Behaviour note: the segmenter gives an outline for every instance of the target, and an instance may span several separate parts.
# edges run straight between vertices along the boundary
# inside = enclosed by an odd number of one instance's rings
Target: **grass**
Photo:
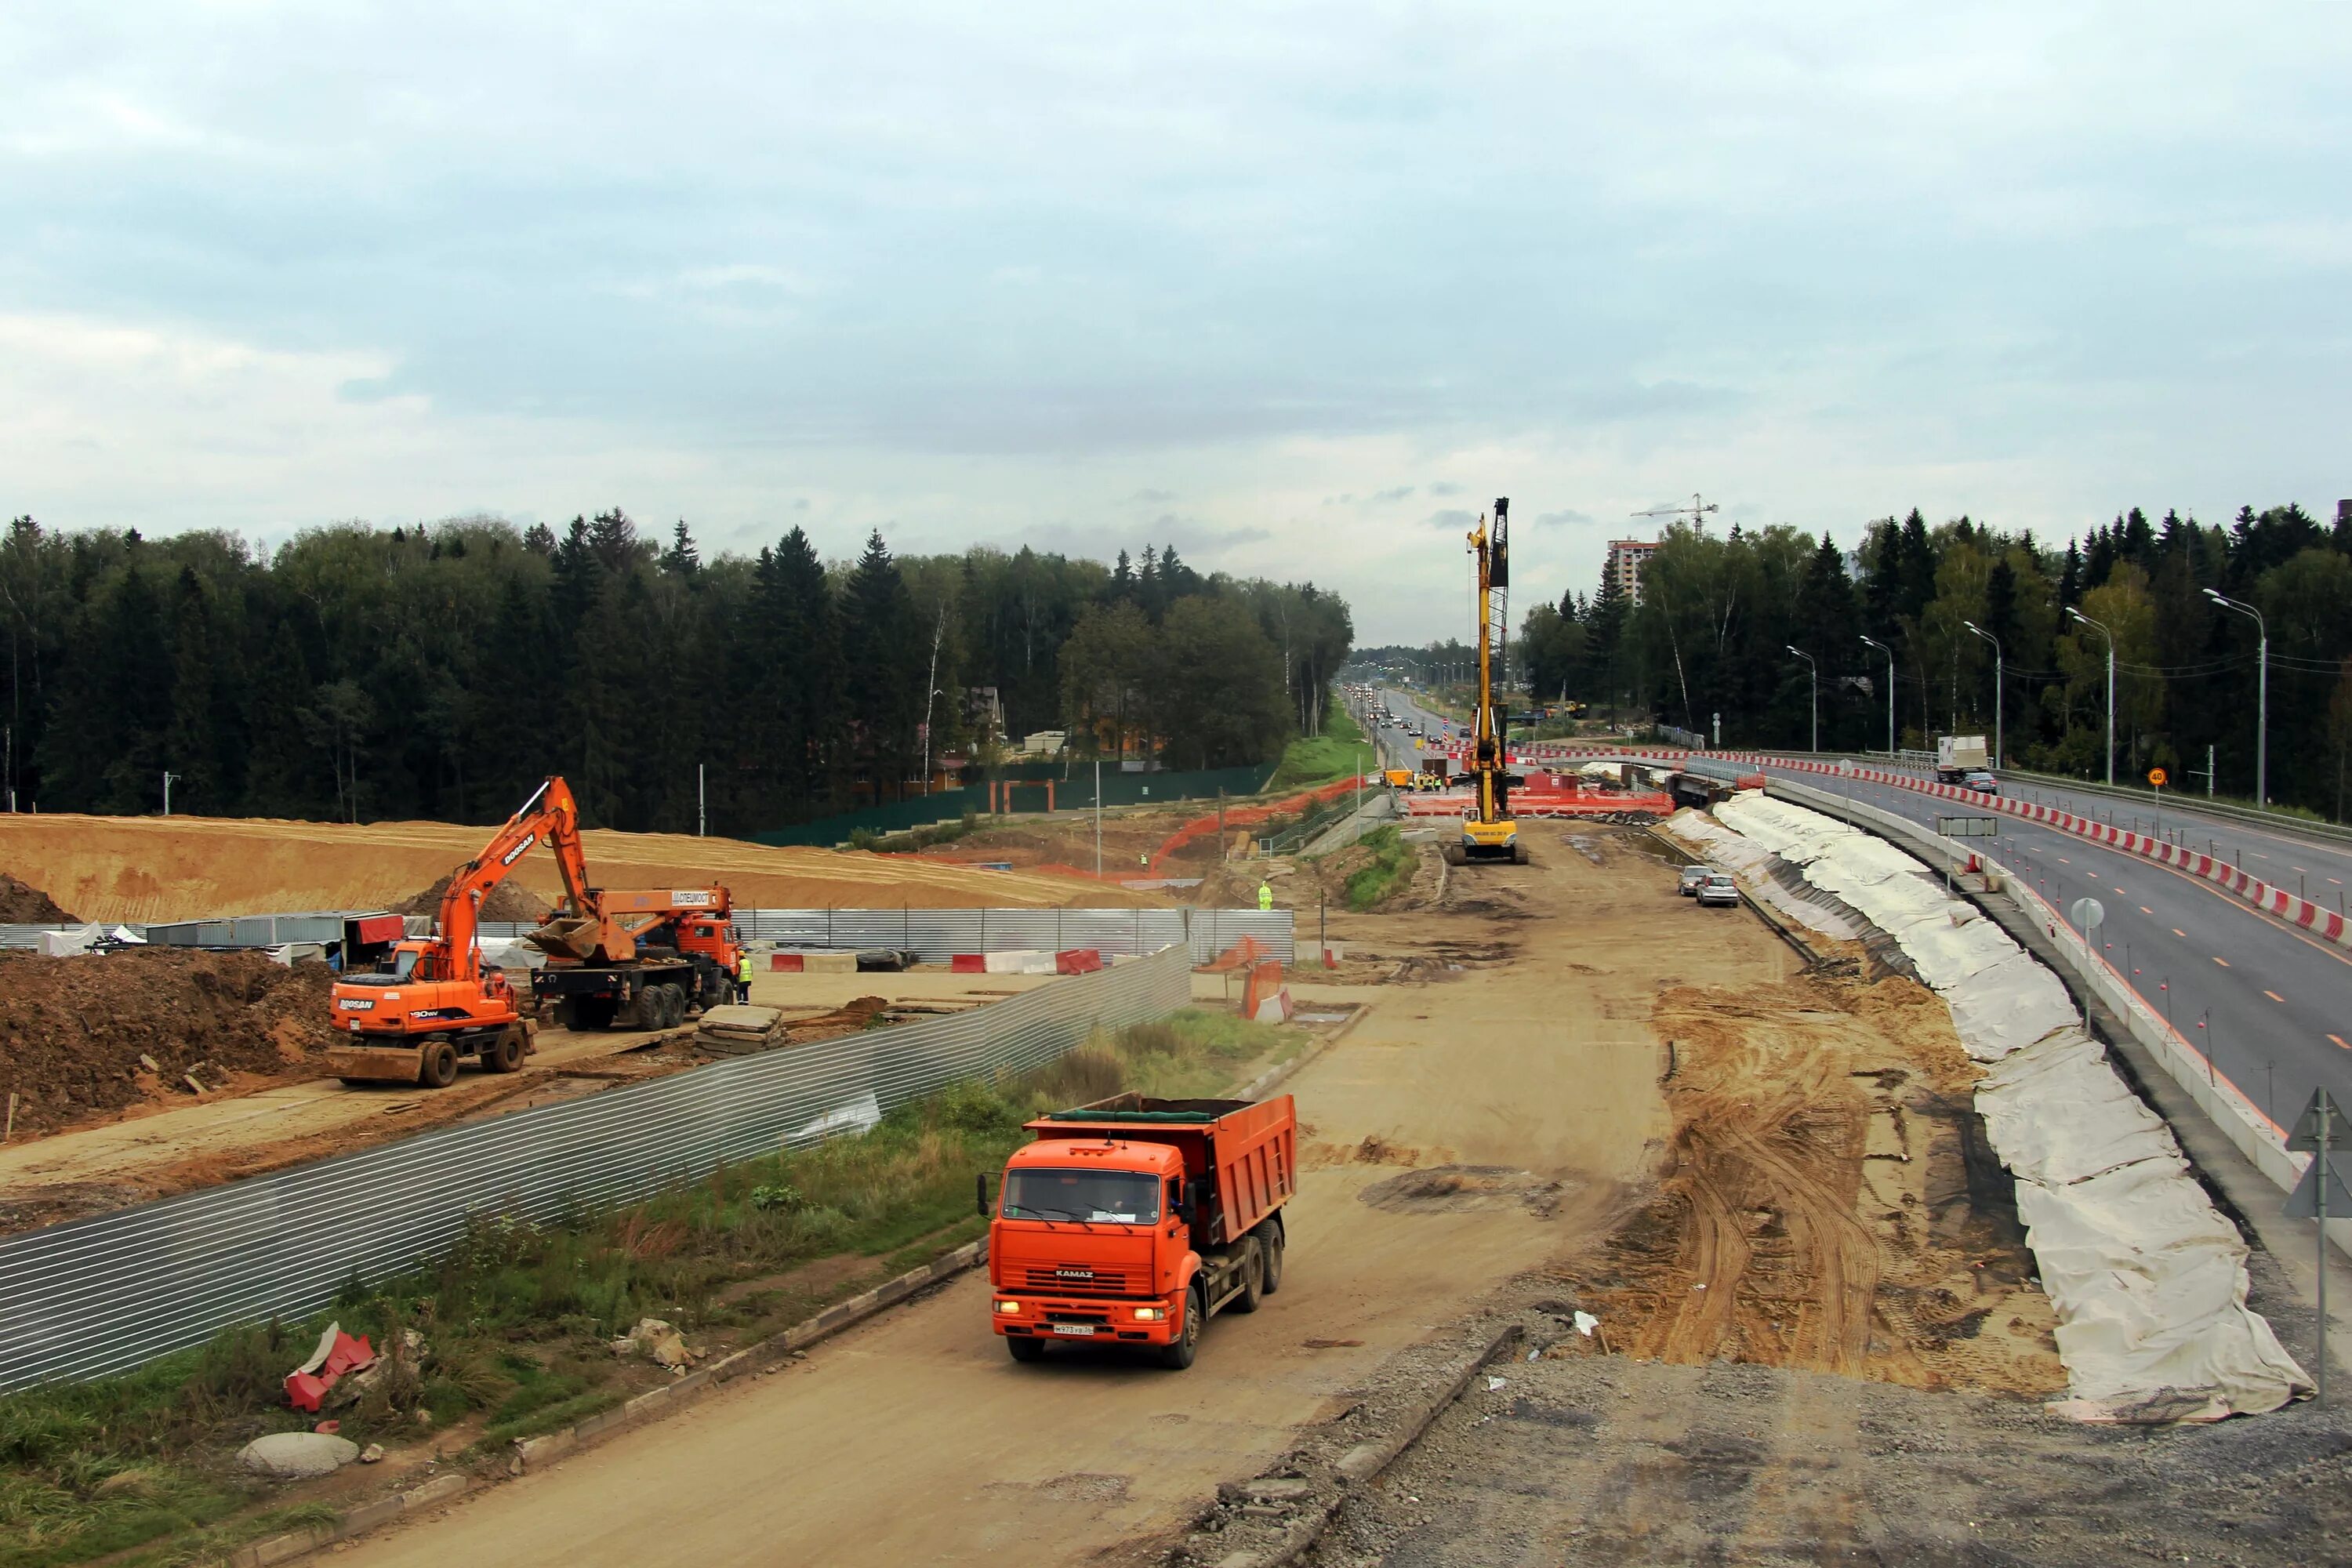
[[[967,809],[960,818],[923,826],[900,833],[882,837],[865,827],[854,830],[849,840],[852,849],[882,853],[909,853],[956,841],[980,829],[982,826],[978,814]]]
[[[1371,858],[1348,876],[1344,890],[1349,910],[1362,913],[1375,908],[1402,881],[1409,881],[1414,862],[1413,848],[1402,839],[1399,828],[1389,825],[1364,836],[1360,843]]]
[[[334,1411],[346,1438],[394,1445],[463,1420],[482,1423],[477,1453],[570,1425],[616,1404],[641,1386],[606,1342],[646,1315],[676,1322],[695,1343],[760,1339],[887,1275],[914,1268],[985,1231],[971,1207],[976,1175],[999,1169],[1034,1115],[1130,1089],[1176,1099],[1227,1092],[1245,1065],[1295,1052],[1304,1035],[1194,1007],[1162,1021],[1102,1032],[1036,1072],[992,1083],[963,1082],[892,1113],[867,1133],[721,1168],[700,1181],[635,1205],[543,1226],[501,1215],[480,1218],[441,1259],[396,1278],[348,1284],[334,1308],[302,1324],[244,1324],[114,1378],[32,1389],[0,1399],[0,1568],[57,1568],[145,1547],[128,1564],[216,1561],[247,1541],[314,1522],[299,1506],[265,1510],[273,1490],[236,1472],[228,1457],[253,1436],[307,1428],[311,1418],[285,1407],[280,1382],[331,1319],[370,1338],[388,1363],[382,1384],[352,1406]],[[734,1289],[844,1256],[873,1261],[825,1288]],[[400,1353],[404,1329],[422,1336],[422,1358]]]
[[[1327,702],[1322,731],[1319,734],[1291,741],[1266,787],[1269,792],[1305,787],[1351,775],[1360,767],[1368,770],[1375,765],[1373,749],[1347,707],[1335,697]]]

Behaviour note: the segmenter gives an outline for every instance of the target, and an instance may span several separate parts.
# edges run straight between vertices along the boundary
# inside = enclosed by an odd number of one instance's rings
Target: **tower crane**
[[[1494,664],[1498,639],[1507,633],[1505,604],[1508,588],[1507,497],[1496,500],[1490,529],[1485,518],[1467,536],[1469,552],[1474,559],[1478,694],[1467,771],[1475,794],[1464,818],[1461,842],[1444,847],[1447,861],[1457,866],[1474,859],[1528,862],[1508,807],[1509,776],[1505,742],[1507,728],[1497,709]]]
[[[1694,493],[1689,506],[1663,507],[1634,512],[1631,516],[1649,518],[1681,518],[1688,520],[1696,527],[1703,527],[1705,515],[1719,510],[1718,503],[1705,503],[1699,494]]]

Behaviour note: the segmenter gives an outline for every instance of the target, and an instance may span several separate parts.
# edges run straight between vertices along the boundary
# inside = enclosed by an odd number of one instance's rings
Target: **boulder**
[[[278,1479],[309,1479],[328,1475],[357,1458],[362,1451],[356,1444],[341,1436],[312,1432],[289,1432],[268,1435],[252,1440],[236,1455],[239,1465],[253,1473]]]

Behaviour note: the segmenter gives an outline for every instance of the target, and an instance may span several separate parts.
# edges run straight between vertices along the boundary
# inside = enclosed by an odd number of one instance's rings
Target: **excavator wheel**
[[[420,1046],[420,1068],[419,1082],[425,1087],[435,1089],[447,1088],[457,1079],[458,1065],[455,1046],[447,1039],[433,1039]]]
[[[520,1069],[525,1054],[525,1041],[521,1024],[517,1023],[509,1026],[480,1052],[481,1064],[490,1072],[510,1073]]]
[[[1526,865],[1529,863],[1528,853],[1525,845],[1515,843],[1512,847],[1511,858],[1513,863],[1518,865]]]
[[[1459,867],[1466,864],[1466,854],[1462,845],[1451,843],[1442,846],[1443,858],[1449,866]]]

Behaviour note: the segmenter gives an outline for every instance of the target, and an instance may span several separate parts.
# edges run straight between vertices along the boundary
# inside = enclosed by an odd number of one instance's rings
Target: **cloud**
[[[1983,517],[2053,538],[2137,500],[2226,517],[2244,500],[2332,502],[2352,399],[2352,192],[2338,166],[2352,132],[2352,7],[2299,7],[2290,26],[2247,29],[2213,6],[2153,0],[2131,12],[2130,47],[2071,7],[1997,8],[1960,28],[1926,11],[1853,27],[1849,7],[1701,0],[1671,15],[1500,3],[1465,13],[1377,7],[1343,30],[1314,9],[1269,8],[1239,33],[1191,12],[976,10],[933,1],[816,12],[723,0],[550,28],[541,7],[116,4],[0,12],[15,92],[0,120],[0,223],[27,240],[2,253],[1,461],[14,505],[67,527],[245,527],[479,510],[562,518],[618,500],[646,516],[689,514],[711,550],[772,539],[774,518],[807,513],[824,550],[849,552],[877,521],[926,550],[1061,527],[1076,550],[1184,499],[1190,530],[1253,571],[1315,576],[1350,597],[1368,641],[1435,635],[1427,504],[1508,493],[1542,524],[1517,564],[1530,585],[1594,581],[1609,520],[1699,486],[1843,542],[1887,510]],[[1365,491],[1401,472],[1478,478]],[[1508,231],[1509,247],[1465,247],[1462,234]]]
[[[1423,520],[1426,526],[1467,529],[1477,522],[1478,514],[1465,509],[1447,509],[1433,512]]]

